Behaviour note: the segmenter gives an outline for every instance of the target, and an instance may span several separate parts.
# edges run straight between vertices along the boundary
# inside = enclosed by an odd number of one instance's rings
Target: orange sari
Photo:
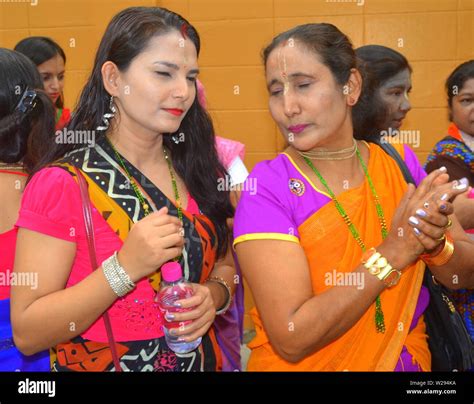
[[[431,361],[423,318],[421,316],[415,328],[409,333],[410,328],[422,283],[424,268],[423,261],[419,261],[405,270],[397,286],[383,291],[380,296],[386,327],[385,333],[377,333],[375,326],[375,304],[343,335],[323,348],[297,363],[291,363],[284,360],[274,351],[264,330],[259,314],[255,308],[250,311],[256,327],[257,337],[248,345],[252,350],[247,369],[253,371],[388,371],[394,371],[404,344],[423,371],[430,371]],[[360,264],[362,252],[332,202],[330,202],[317,211],[299,226],[300,243],[308,259],[314,295],[321,294],[331,287],[325,285],[325,274],[332,273],[335,269],[338,273],[351,272]],[[406,190],[407,186],[399,169],[394,160],[378,147],[371,143],[368,169],[382,204],[386,220],[390,224],[398,204]],[[381,230],[370,188],[366,180],[361,186],[344,192],[337,198],[346,211],[360,234],[367,248],[381,244],[382,240]],[[403,157],[404,152],[403,147],[396,147]]]

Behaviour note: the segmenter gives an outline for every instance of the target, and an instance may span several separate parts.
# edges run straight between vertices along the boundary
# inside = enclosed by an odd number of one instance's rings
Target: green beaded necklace
[[[336,208],[348,227],[352,235],[364,253],[366,251],[366,247],[360,236],[358,231],[330,188],[320,173],[313,164],[309,158],[302,156],[303,158],[316,175],[327,191],[334,203]],[[377,214],[381,227],[382,238],[385,239],[388,234],[384,213],[370,175],[357,147],[356,149],[356,154],[360,162],[372,193],[374,202],[376,207]],[[385,329],[384,315],[382,309],[380,296],[377,296],[375,303],[376,310],[375,313],[375,323],[377,332],[384,333]]]
[[[144,216],[150,215],[150,208],[132,176],[130,174],[121,156],[109,140],[107,139],[109,144],[114,152],[115,155],[121,166],[124,170],[126,174],[127,178],[131,185],[144,210]],[[183,223],[183,219],[182,208],[176,179],[173,172],[172,165],[165,148],[163,147],[164,156],[167,163],[171,178],[175,198],[177,207],[178,217],[181,223]],[[176,258],[172,261],[180,261],[182,254]]]

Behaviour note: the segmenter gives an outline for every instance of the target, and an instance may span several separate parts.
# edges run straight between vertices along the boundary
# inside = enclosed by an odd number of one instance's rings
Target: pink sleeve
[[[49,167],[41,170],[36,174],[33,177],[26,187],[23,195],[18,219],[15,226],[24,228],[67,241],[76,242],[77,230],[81,224],[82,217],[81,202],[79,188],[77,183],[67,171],[58,167]]]
[[[219,158],[226,169],[228,169],[231,164],[236,157],[240,157],[244,161],[245,148],[244,144],[239,142],[217,136],[216,137],[216,146]]]

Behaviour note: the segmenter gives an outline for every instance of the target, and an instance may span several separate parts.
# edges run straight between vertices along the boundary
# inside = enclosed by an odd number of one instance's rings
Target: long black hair
[[[96,55],[93,70],[84,88],[67,129],[75,131],[94,131],[101,124],[104,113],[109,112],[110,96],[103,87],[101,68],[106,61],[112,61],[122,73],[127,70],[132,62],[146,47],[152,38],[175,30],[184,33],[193,43],[199,56],[200,38],[195,28],[181,16],[164,8],[152,7],[131,7],[120,12],[111,20],[101,41]],[[185,141],[175,144],[171,139],[172,134],[163,135],[163,144],[171,151],[174,169],[183,180],[191,195],[195,199],[203,213],[210,218],[216,228],[218,239],[218,256],[225,255],[230,239],[230,231],[225,220],[233,216],[234,209],[230,201],[229,191],[219,191],[218,180],[227,174],[217,155],[214,130],[210,117],[200,104],[196,95],[192,105],[175,134],[185,133]],[[78,144],[57,145],[59,146],[45,158],[44,163],[47,164],[61,157],[66,153],[83,146]],[[104,132],[99,132],[97,138],[104,136]]]
[[[412,69],[407,59],[400,53],[390,48],[379,45],[367,45],[356,49],[355,51],[358,61],[359,70],[363,78],[363,85],[361,94],[357,103],[352,110],[354,130],[354,137],[358,139],[369,140],[380,138],[381,132],[387,129],[384,125],[386,121],[388,110],[378,91],[383,84],[389,79],[406,69],[412,72]]]
[[[30,59],[20,53],[0,47],[0,161],[7,164],[23,163],[24,170],[29,173],[36,169],[41,157],[53,148],[54,121],[54,107],[48,96],[43,90],[43,84],[37,69]],[[34,90],[35,98],[31,106],[24,109],[18,108],[19,103],[27,90]]]
[[[58,55],[63,59],[64,64],[66,64],[66,56],[64,50],[54,41],[51,38],[39,36],[32,36],[34,37],[29,37],[22,40],[15,46],[14,50],[23,54],[32,60],[35,65],[38,66]],[[63,93],[56,101],[55,106],[58,108],[63,108],[64,104]]]

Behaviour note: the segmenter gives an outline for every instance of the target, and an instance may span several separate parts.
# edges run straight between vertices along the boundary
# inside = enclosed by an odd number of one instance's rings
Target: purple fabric
[[[414,179],[417,187],[427,175],[413,151],[408,145],[404,145],[404,151],[405,153],[404,160],[408,167]],[[413,358],[404,345],[399,360],[395,369],[396,372],[401,372],[422,371],[418,364],[413,362]],[[415,312],[410,328],[410,332],[415,327],[420,317],[426,309],[429,303],[429,291],[422,285]]]
[[[416,183],[417,187],[423,179],[427,176],[427,174],[422,167],[417,157],[413,151],[408,145],[404,145],[404,151],[405,153],[404,160],[408,167]]]
[[[394,371],[399,372],[409,372],[422,371],[422,370],[417,363],[413,363],[413,359],[412,355],[408,351],[404,345],[397,364],[397,365]],[[417,324],[419,319],[422,315],[426,309],[429,303],[429,292],[426,287],[422,286],[421,288],[412,322],[410,326],[409,333],[415,328]]]
[[[229,309],[225,314],[216,317],[214,324],[214,328],[217,340],[222,353],[222,371],[241,371],[241,364],[240,347],[243,341],[243,327],[244,305],[244,291],[241,271],[238,265],[237,259],[234,254],[234,260],[236,264],[236,269],[239,281],[236,287],[233,301]]]
[[[260,162],[255,167],[247,179],[249,186],[244,186],[237,208],[234,223],[234,239],[242,235],[264,233],[276,233],[294,236],[299,238],[298,227],[309,217],[332,199],[317,191],[299,172],[285,154],[280,154],[275,159]],[[299,180],[304,186],[304,192],[299,196],[290,191],[289,180]],[[256,184],[256,193],[253,189],[251,184]]]

